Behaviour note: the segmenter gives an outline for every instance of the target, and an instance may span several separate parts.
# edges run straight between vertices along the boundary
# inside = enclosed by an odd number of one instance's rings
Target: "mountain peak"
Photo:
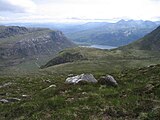
[[[117,22],[118,23],[123,23],[127,22],[123,19],[122,19]]]

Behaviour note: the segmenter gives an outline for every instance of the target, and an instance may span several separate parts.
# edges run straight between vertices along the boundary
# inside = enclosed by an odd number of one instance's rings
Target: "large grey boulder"
[[[113,76],[109,75],[105,76],[100,77],[99,81],[98,82],[103,85],[114,86],[118,86],[118,84],[116,80],[115,80]]]
[[[98,82],[94,77],[92,74],[83,74],[75,76],[71,77],[68,77],[65,82],[66,83],[72,84],[76,84],[82,82],[93,83],[97,83]]]

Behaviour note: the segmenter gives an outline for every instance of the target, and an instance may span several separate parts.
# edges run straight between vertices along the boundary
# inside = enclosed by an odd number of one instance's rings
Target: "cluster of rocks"
[[[0,93],[0,103],[5,103],[3,104],[8,103],[12,103],[17,102],[22,100],[19,98],[13,97],[15,98],[10,97],[6,97],[8,96],[8,93],[4,92]],[[16,83],[8,82],[0,85],[0,90],[2,88],[9,87],[13,84],[14,84]],[[29,95],[26,95],[24,94],[20,97],[25,98],[29,97]],[[1,96],[2,96],[2,97],[1,98]]]
[[[118,86],[118,84],[116,80],[115,80],[113,76],[110,75],[102,76],[98,79],[100,80],[96,80],[92,74],[80,74],[82,75],[71,76],[73,77],[68,77],[65,82],[66,83],[71,84],[86,83],[98,83],[103,85],[114,86]]]

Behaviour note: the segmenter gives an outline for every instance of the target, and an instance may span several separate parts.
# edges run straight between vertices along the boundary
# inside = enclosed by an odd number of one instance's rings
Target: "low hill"
[[[51,60],[45,65],[40,68],[46,68],[51,66],[65,63],[70,62],[78,61],[82,60],[86,60],[86,58],[79,52],[72,52],[74,53],[68,52],[62,52],[64,51],[60,52],[60,54],[58,56]]]
[[[58,73],[62,73],[62,69],[65,73],[71,74],[74,72],[78,73],[76,74],[83,73],[88,73],[92,72],[93,73],[97,73],[103,71],[110,72],[108,71],[117,72],[126,69],[141,67],[147,66],[151,64],[156,64],[160,63],[160,53],[158,52],[147,51],[147,52],[144,50],[134,50],[130,49],[123,51],[125,50],[114,49],[116,50],[104,50],[89,48],[84,48],[78,47],[80,48],[68,49],[63,52],[63,54],[59,54],[44,65],[43,66],[42,68],[46,68],[42,70],[45,71]],[[57,63],[57,58],[65,59],[69,55],[64,53],[70,53],[70,54],[74,53],[78,53],[81,55],[83,55],[85,59],[78,59],[78,61],[75,57],[74,60],[70,61],[65,61],[61,62],[60,59]]]

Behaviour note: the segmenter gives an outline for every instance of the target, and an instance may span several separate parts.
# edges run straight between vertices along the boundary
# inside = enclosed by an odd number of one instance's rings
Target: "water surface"
[[[102,45],[90,45],[88,46],[82,46],[85,47],[93,48],[104,49],[111,49],[118,48],[114,46]]]

